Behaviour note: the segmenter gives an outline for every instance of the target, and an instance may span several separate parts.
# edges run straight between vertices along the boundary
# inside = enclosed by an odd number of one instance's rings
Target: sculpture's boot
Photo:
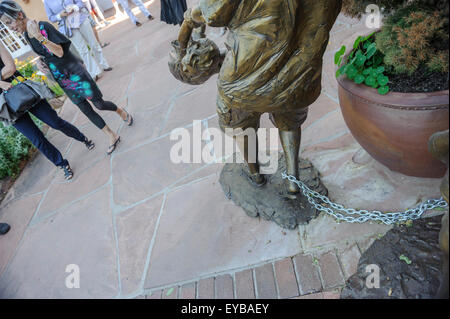
[[[244,159],[247,164],[249,169],[250,175],[248,176],[250,180],[255,186],[260,187],[266,184],[266,179],[264,175],[260,174],[260,167],[258,161],[258,140],[257,135],[255,130],[255,135],[252,139],[246,134],[233,135],[241,154],[243,155]]]
[[[279,133],[281,141],[285,156],[286,164],[286,173],[293,176],[297,179],[299,179],[299,153],[301,138],[301,129],[293,131],[280,131]],[[294,196],[298,194],[300,190],[297,184],[288,180],[287,179],[286,183],[288,194]]]

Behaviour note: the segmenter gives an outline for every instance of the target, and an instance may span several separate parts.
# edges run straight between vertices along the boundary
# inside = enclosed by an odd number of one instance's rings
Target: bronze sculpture
[[[447,211],[442,219],[441,226],[441,230],[439,236],[439,241],[441,249],[444,255],[443,269],[443,276],[439,290],[436,297],[441,298],[449,298],[449,211]],[[449,130],[438,132],[432,135],[429,141],[429,149],[432,155],[446,164],[448,169],[449,163]],[[447,169],[446,175],[442,181],[440,189],[442,196],[447,203],[449,203],[449,170]]]
[[[176,48],[172,55],[171,71],[179,79],[188,83],[197,84],[203,82],[211,76],[211,72],[203,72],[198,63],[220,70],[218,85],[217,111],[221,128],[258,129],[261,115],[266,112],[270,113],[271,120],[278,129],[286,160],[286,170],[289,175],[299,177],[299,153],[301,137],[301,125],[306,120],[308,108],[321,94],[322,59],[329,40],[329,33],[341,9],[342,0],[200,0],[197,7],[189,10],[185,13],[185,20],[180,31],[178,41],[173,43]],[[216,27],[227,27],[229,31],[226,44],[228,50],[226,55],[220,55],[215,48],[210,51],[211,59],[202,59],[189,52],[195,41],[191,40],[192,30],[205,25]],[[248,137],[244,135],[235,137],[249,169],[249,178],[255,186],[263,186],[267,179],[260,173],[257,155],[255,159],[248,151]],[[291,198],[295,198],[299,191],[297,184],[287,181],[287,192]],[[187,53],[196,56],[190,68],[188,59],[181,62]],[[198,71],[203,74],[192,75]]]

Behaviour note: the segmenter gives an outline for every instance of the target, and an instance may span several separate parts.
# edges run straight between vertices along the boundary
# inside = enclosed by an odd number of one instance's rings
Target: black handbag
[[[41,97],[32,87],[28,86],[26,82],[21,82],[14,76],[19,83],[8,90],[4,92],[5,101],[10,111],[17,116],[21,116],[41,101]]]

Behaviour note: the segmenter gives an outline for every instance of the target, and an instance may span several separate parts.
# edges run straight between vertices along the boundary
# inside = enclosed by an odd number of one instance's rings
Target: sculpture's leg
[[[299,153],[301,138],[301,129],[290,131],[279,131],[279,133],[286,160],[286,174],[294,176],[299,180]],[[287,190],[290,195],[297,195],[300,191],[296,183],[287,180]]]
[[[307,120],[308,108],[302,108],[283,113],[271,113],[270,118],[272,122],[278,129],[280,138],[285,155],[286,165],[286,174],[294,176],[298,181],[299,177],[299,152],[301,140],[301,125]],[[300,190],[297,184],[286,179],[288,197],[295,199]]]
[[[266,179],[264,175],[260,174],[260,167],[258,161],[258,141],[257,134],[253,139],[249,139],[249,135],[245,134],[234,135],[234,138],[240,151],[244,158],[248,166],[251,175],[249,176],[253,183],[257,186],[262,186],[266,183]]]

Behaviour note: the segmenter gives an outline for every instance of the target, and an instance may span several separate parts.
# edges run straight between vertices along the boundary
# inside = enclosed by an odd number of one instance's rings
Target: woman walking
[[[112,69],[104,57],[101,45],[97,40],[89,19],[89,13],[82,0],[44,0],[45,9],[49,20],[54,23],[58,23],[60,32],[66,36],[71,38],[73,44],[81,56],[91,77],[95,79],[104,71],[111,71]]]
[[[28,113],[26,113],[14,122],[12,125],[26,137],[31,141],[33,145],[37,148],[56,166],[64,171],[65,177],[68,181],[73,177],[73,173],[68,162],[56,147],[48,141],[42,132],[33,121]],[[89,150],[94,148],[94,143],[82,134],[76,127],[62,119],[57,115],[56,111],[52,109],[47,100],[43,99],[29,111],[39,119],[54,129],[62,132],[69,137],[73,138],[78,141],[84,143]],[[16,69],[13,59],[10,54],[0,41],[0,66],[1,70],[0,93],[9,90],[12,86],[12,82],[15,76],[20,76]]]
[[[89,102],[90,100],[97,109],[116,112],[130,127],[133,122],[133,118],[123,109],[118,107],[113,103],[109,101],[104,101],[102,93],[79,59],[77,59],[69,49],[71,42],[66,36],[56,30],[50,23],[44,22],[37,22],[26,17],[20,6],[12,0],[5,0],[0,3],[0,17],[1,21],[14,31],[24,34],[34,52],[41,56],[38,66],[41,70],[45,72],[47,67],[73,103],[77,105],[80,109],[90,120],[95,125],[100,129],[108,136],[110,143],[107,153],[109,155],[115,150],[117,145],[120,141],[120,137],[108,127],[103,119],[93,109]]]

